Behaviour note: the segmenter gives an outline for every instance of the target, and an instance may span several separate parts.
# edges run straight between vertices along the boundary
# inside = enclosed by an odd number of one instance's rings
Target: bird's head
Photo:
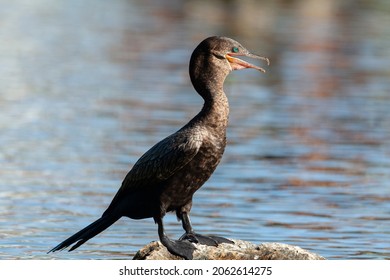
[[[196,48],[191,56],[190,65],[190,73],[191,79],[195,87],[199,92],[198,84],[203,83],[222,83],[226,77],[231,71],[236,70],[251,68],[264,72],[266,71],[263,68],[240,59],[239,57],[245,57],[263,60],[269,65],[269,61],[268,58],[256,55],[251,53],[239,43],[236,41],[227,37],[213,36],[202,41]]]

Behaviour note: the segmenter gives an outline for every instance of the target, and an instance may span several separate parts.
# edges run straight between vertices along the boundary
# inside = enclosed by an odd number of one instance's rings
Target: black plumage
[[[156,144],[140,158],[126,176],[120,188],[107,209],[99,219],[53,248],[49,252],[60,250],[72,245],[70,252],[110,226],[123,216],[135,219],[153,218],[158,225],[158,230],[160,241],[172,253],[187,259],[192,259],[192,254],[195,248],[191,243],[196,242],[209,245],[216,245],[222,242],[232,242],[221,237],[203,236],[195,233],[192,228],[189,217],[193,195],[209,178],[221,160],[226,144],[226,129],[228,122],[229,106],[227,98],[223,90],[223,84],[226,77],[232,70],[248,68],[252,68],[265,72],[262,68],[241,60],[236,56],[245,56],[265,60],[269,63],[267,59],[250,53],[237,42],[229,38],[214,36],[206,39],[199,44],[192,54],[190,62],[190,77],[195,89],[204,98],[204,105],[201,111],[181,129]],[[175,211],[178,218],[182,223],[185,233],[179,240],[170,240],[165,233],[163,225],[163,217],[169,211]]]

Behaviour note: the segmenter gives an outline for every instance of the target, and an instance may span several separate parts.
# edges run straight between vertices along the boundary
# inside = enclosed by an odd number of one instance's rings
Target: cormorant
[[[186,259],[192,259],[192,255],[195,248],[191,243],[198,243],[216,246],[220,243],[232,241],[221,237],[200,235],[193,231],[189,217],[194,193],[207,181],[221,160],[226,144],[226,129],[228,122],[229,107],[228,100],[223,90],[224,79],[233,70],[253,68],[265,73],[264,69],[239,59],[238,55],[264,60],[269,64],[269,59],[252,54],[239,43],[227,37],[212,36],[202,41],[195,49],[190,59],[189,70],[191,81],[195,89],[204,100],[204,105],[200,112],[183,127],[179,130],[156,144],[141,157],[125,177],[120,188],[107,209],[100,218],[64,241],[49,251],[48,253],[63,249],[73,244],[69,251],[73,250],[106,229],[123,216],[135,219],[153,218],[158,227],[158,233],[160,241],[172,254],[180,256]],[[163,218],[169,211],[175,211],[178,219],[182,221],[182,226],[186,233],[178,240],[171,240],[164,231]]]

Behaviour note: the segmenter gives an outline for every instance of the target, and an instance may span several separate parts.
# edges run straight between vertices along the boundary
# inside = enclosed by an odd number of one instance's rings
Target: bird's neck
[[[208,98],[204,98],[205,101],[202,109],[199,113],[195,118],[198,122],[214,130],[218,133],[225,133],[226,128],[228,123],[229,109],[229,105],[227,97],[221,88],[217,92],[209,93]]]
[[[204,100],[204,106],[198,115],[194,117],[193,121],[190,123],[198,123],[207,126],[210,130],[214,129],[217,133],[224,133],[226,129],[228,120],[229,108],[228,100],[223,90],[223,86],[225,79],[229,72],[228,70],[225,71],[223,67],[217,67],[215,62],[211,63],[213,59],[212,57],[204,56],[191,57],[190,68],[190,78],[195,89]]]

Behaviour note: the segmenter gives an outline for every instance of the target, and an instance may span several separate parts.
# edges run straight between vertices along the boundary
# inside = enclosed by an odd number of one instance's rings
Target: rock
[[[216,247],[197,244],[193,244],[198,248],[194,251],[193,258],[195,260],[325,260],[325,258],[317,254],[310,252],[299,247],[280,243],[264,243],[257,245],[246,241],[238,240],[232,240],[235,244],[230,244],[224,243],[220,244]],[[183,259],[168,252],[166,248],[159,241],[155,241],[150,243],[136,253],[133,259],[136,260],[178,260]]]

